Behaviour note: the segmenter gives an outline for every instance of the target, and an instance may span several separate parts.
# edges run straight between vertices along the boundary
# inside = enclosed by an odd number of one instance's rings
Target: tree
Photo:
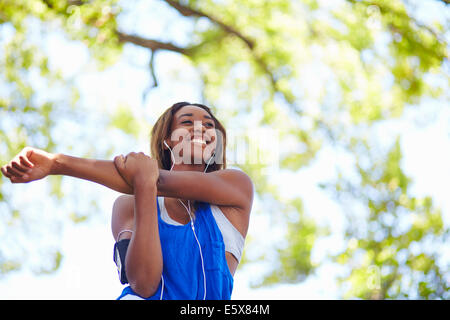
[[[295,1],[277,0],[267,2],[255,1],[167,0],[153,1],[152,8],[170,9],[174,15],[168,23],[184,22],[191,26],[174,37],[163,31],[157,36],[147,36],[148,32],[121,25],[124,16],[139,15],[132,6],[116,0],[87,1],[81,0],[5,0],[0,3],[0,29],[11,36],[0,41],[5,51],[1,57],[0,114],[5,121],[0,121],[2,161],[6,161],[24,145],[30,144],[51,150],[55,145],[52,129],[57,119],[81,116],[82,108],[78,102],[80,97],[71,79],[63,79],[51,68],[38,43],[32,44],[31,26],[40,26],[42,33],[61,32],[67,37],[85,46],[100,68],[105,70],[119,60],[125,45],[148,50],[148,68],[151,80],[150,88],[159,87],[158,58],[170,53],[185,57],[201,80],[203,102],[211,106],[225,122],[249,129],[256,126],[274,130],[280,135],[280,169],[295,172],[307,168],[324,145],[341,145],[349,151],[354,151],[353,145],[366,142],[352,132],[355,128],[401,117],[405,108],[418,104],[425,97],[437,98],[444,96],[445,84],[434,79],[449,79],[443,67],[448,56],[445,29],[441,22],[425,23],[416,18],[417,2],[373,0],[341,1],[326,5],[314,0]],[[260,280],[262,284],[303,281],[318,266],[310,260],[316,239],[325,233],[310,214],[303,212],[301,198],[283,199],[268,176],[262,173],[270,165],[266,163],[239,163],[240,167],[249,173],[255,183],[258,199],[281,210],[276,220],[288,229],[287,242],[273,249],[280,264]],[[0,179],[0,204],[7,213],[2,219],[20,219],[20,212],[11,205],[7,185]],[[52,97],[39,91],[32,78],[37,72],[41,80],[53,86],[61,86],[66,93],[64,97]],[[121,114],[113,116],[112,124],[130,133],[130,126],[123,121],[124,116],[131,121],[134,117],[121,108]],[[19,268],[20,261],[12,262],[5,258],[0,247],[0,264],[3,271]],[[389,181],[401,181],[401,169],[392,173]],[[436,1],[432,4],[448,11],[447,1]],[[101,157],[114,152],[112,145],[107,152],[96,154]],[[57,195],[59,180],[55,178],[53,191]],[[360,181],[353,188],[364,189],[364,181]],[[359,194],[357,199],[369,205],[366,198]],[[377,142],[372,140],[368,150],[376,148]],[[354,154],[355,158],[367,150],[358,150]],[[379,297],[396,297],[392,292]],[[432,209],[433,215],[441,216],[438,210]],[[56,262],[50,269],[58,267]]]
[[[351,147],[355,154],[359,183],[349,180],[340,174],[338,180],[333,184],[327,185],[331,192],[345,205],[348,223],[346,234],[347,242],[343,251],[334,257],[338,263],[353,266],[341,280],[347,289],[346,296],[367,299],[405,298],[418,299],[448,299],[449,293],[448,262],[442,261],[440,248],[444,248],[448,241],[449,229],[445,227],[440,209],[433,206],[432,197],[417,198],[408,194],[411,179],[405,175],[401,167],[402,153],[400,147],[400,141],[398,137],[385,157],[372,150],[367,142],[352,138]],[[363,204],[366,210],[352,209],[352,200]]]

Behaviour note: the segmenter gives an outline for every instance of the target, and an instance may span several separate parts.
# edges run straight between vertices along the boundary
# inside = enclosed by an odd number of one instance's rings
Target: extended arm
[[[253,186],[251,180],[244,172],[231,169],[227,169],[209,173],[205,173],[193,171],[175,171],[159,170],[158,194],[167,197],[174,197],[178,198],[196,200],[218,205],[231,206],[241,209],[245,211],[249,210],[252,204],[253,194]]]
[[[1,172],[14,183],[26,183],[44,178],[49,175],[65,175],[83,179],[98,183],[117,191],[128,194],[133,194],[133,188],[121,177],[112,161],[88,159],[74,157],[62,154],[52,154],[40,149],[30,147],[26,147],[12,160],[7,164],[1,167]]]
[[[51,174],[57,174],[70,176],[87,180],[98,183],[119,192],[127,194],[133,194],[134,192],[132,187],[126,183],[117,171],[113,161],[78,158],[62,154],[58,154],[56,157],[56,161],[54,170]]]
[[[122,193],[133,194],[133,187],[123,179],[117,170],[114,161],[86,159],[60,154],[52,154],[36,148],[27,147],[22,150],[11,162],[1,168],[2,173],[14,183],[23,183],[41,179],[50,174],[57,174],[75,177],[95,182]],[[159,178],[157,184],[157,195],[162,196],[202,201],[210,203],[235,207],[249,212],[252,202],[253,196],[253,186],[249,177],[241,171],[229,169],[208,173],[189,171],[171,171],[159,169]]]
[[[218,205],[231,206],[248,211],[252,204],[253,194],[253,186],[250,179],[244,172],[236,170],[228,169],[209,173],[205,173],[193,171],[171,171],[159,169],[159,178],[156,185],[158,196],[171,197],[201,201]],[[103,185],[120,192],[128,194],[134,194],[133,188],[122,177],[117,170],[113,161],[101,160],[85,159],[59,154],[56,158],[56,166],[54,174],[62,174],[92,181]]]

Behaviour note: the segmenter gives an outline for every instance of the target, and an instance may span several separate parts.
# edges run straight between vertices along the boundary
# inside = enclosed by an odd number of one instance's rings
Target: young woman
[[[129,283],[118,299],[230,299],[233,286],[233,277],[241,257],[245,237],[247,233],[253,198],[253,186],[249,177],[242,171],[226,169],[226,130],[205,105],[183,102],[175,104],[164,112],[153,127],[151,138],[151,158],[142,153],[131,153],[126,156],[115,157],[114,161],[83,159],[61,154],[51,154],[39,149],[28,147],[23,150],[9,163],[1,168],[2,173],[14,183],[23,183],[41,179],[51,174],[62,174],[92,181],[123,193],[114,203],[112,215],[112,231],[116,242],[114,256],[122,283]]]

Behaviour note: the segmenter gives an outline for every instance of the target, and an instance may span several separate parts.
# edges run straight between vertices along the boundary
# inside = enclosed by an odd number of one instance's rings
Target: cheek
[[[170,139],[174,147],[179,148],[180,148],[184,145],[187,145],[191,135],[189,131],[190,130],[188,130],[184,128],[175,128],[177,129],[173,130]]]

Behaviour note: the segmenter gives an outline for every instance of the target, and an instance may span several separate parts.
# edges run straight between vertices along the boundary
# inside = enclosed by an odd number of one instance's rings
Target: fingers
[[[11,161],[8,164],[1,167],[1,171],[4,176],[8,178],[14,183],[26,182],[29,177],[29,174],[34,166],[34,165],[29,159],[33,152],[33,149],[29,147],[26,147]]]
[[[24,174],[26,175],[20,176],[22,177],[12,176],[10,179],[11,182],[14,183],[24,183],[29,182],[28,177],[29,179],[28,175]]]
[[[24,158],[20,157],[15,159],[8,164],[2,167],[1,170],[4,175],[9,178],[14,177],[21,177],[26,174],[30,172],[31,168],[28,160],[28,164]],[[31,166],[33,166],[32,163]]]
[[[130,152],[132,153],[128,153],[126,156],[120,155],[115,157],[113,161],[116,167],[117,168],[122,170],[127,168],[127,162],[134,162],[130,160],[138,160],[142,158],[151,158],[143,153],[143,152],[136,153],[134,152]]]
[[[9,164],[11,165],[6,166],[7,174],[8,172],[11,176],[20,177],[25,174],[25,172],[18,169],[14,167],[14,164]]]
[[[16,161],[15,161],[11,163],[13,168],[18,172],[23,173],[27,172],[29,169],[29,168]]]
[[[2,167],[1,166],[1,171],[4,176],[8,178],[9,178],[12,183],[17,183],[26,182],[29,177],[27,173],[25,173],[13,168],[11,165],[6,165]]]
[[[121,169],[123,169],[125,166],[125,159],[123,155],[119,155],[114,158],[114,163],[116,167],[116,168]]]
[[[125,164],[127,158],[122,155],[121,155],[114,157],[114,164],[118,173],[127,184],[131,187],[132,187],[132,183],[131,183],[129,178],[127,175]]]
[[[23,174],[29,171],[33,166],[33,165],[29,160],[25,159],[25,157],[21,155],[18,156],[11,161],[9,165],[17,172]]]
[[[2,166],[0,169],[2,173],[5,177],[9,178],[11,177],[9,173],[7,172],[6,167],[7,166]]]
[[[29,160],[28,155],[29,157],[28,153],[24,156],[25,155],[20,155],[19,157],[20,163],[29,168],[33,168],[34,166],[34,164]],[[31,151],[30,152],[31,154]]]

